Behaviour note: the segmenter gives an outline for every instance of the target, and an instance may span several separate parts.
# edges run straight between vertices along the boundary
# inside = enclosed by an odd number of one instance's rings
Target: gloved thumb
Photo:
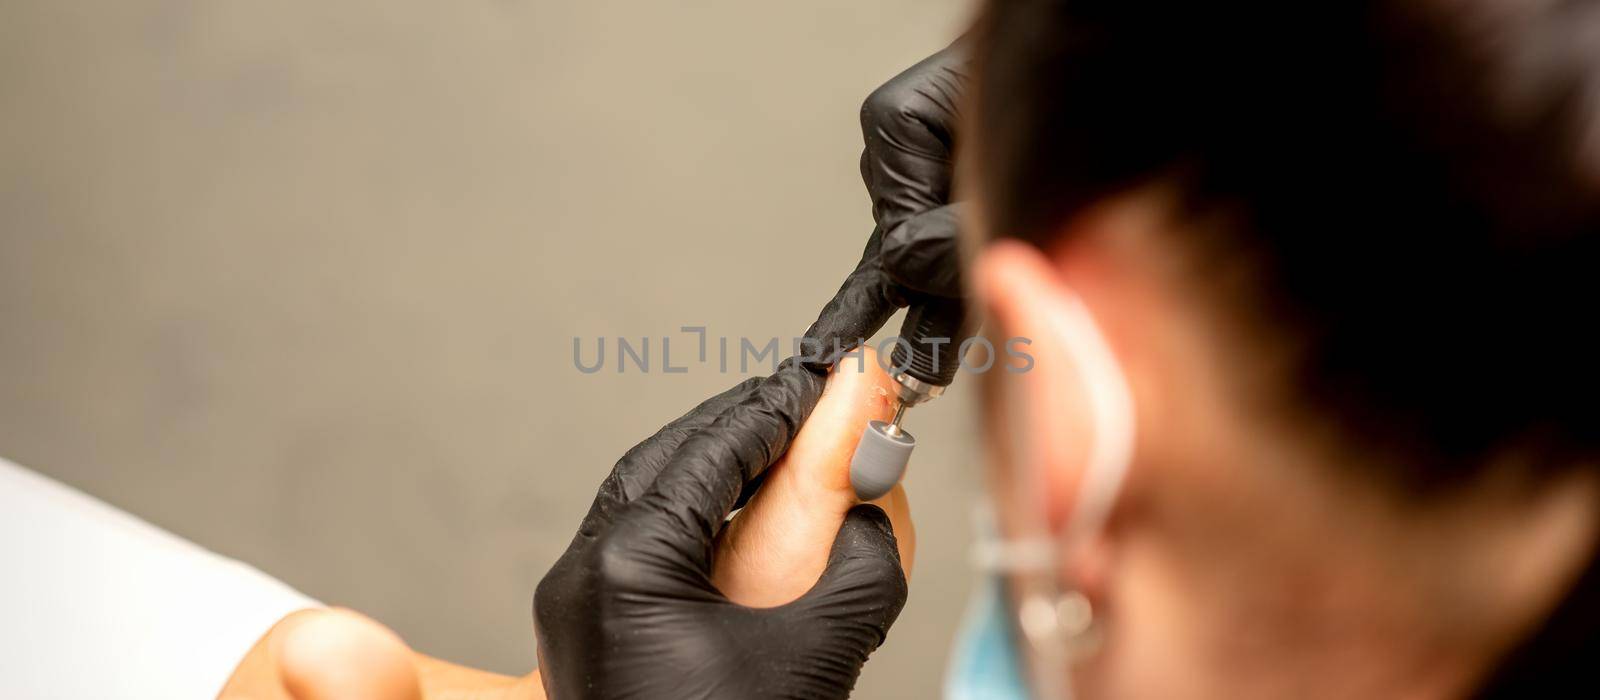
[[[859,504],[848,512],[834,542],[826,568],[815,586],[794,605],[803,614],[825,617],[837,623],[828,627],[831,633],[843,637],[838,641],[861,654],[861,659],[880,645],[903,607],[907,596],[907,583],[892,525],[886,512],[874,504]]]

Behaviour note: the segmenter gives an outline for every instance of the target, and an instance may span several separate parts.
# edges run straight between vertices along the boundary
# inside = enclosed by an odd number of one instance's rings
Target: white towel
[[[117,698],[160,699],[214,698],[250,647],[279,619],[296,610],[320,606],[315,601],[250,566],[213,553],[76,490],[0,459],[0,667],[0,697],[7,700]]]

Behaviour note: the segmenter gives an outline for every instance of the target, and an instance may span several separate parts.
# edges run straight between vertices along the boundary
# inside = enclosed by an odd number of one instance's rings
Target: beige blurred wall
[[[218,551],[252,563],[321,600],[358,608],[393,626],[421,651],[506,672],[524,672],[534,659],[528,611],[534,583],[567,543],[599,480],[628,445],[739,377],[698,366],[686,374],[581,374],[572,367],[572,337],[677,335],[680,325],[706,325],[713,336],[790,337],[801,331],[852,264],[871,223],[857,172],[857,106],[872,87],[952,38],[968,12],[963,0],[613,2],[250,2],[206,0],[34,1],[0,3],[0,452]],[[959,385],[949,398],[913,416],[922,444],[909,481],[921,544],[909,606],[860,683],[860,698],[931,698],[967,586],[967,516],[977,488],[968,392]]]

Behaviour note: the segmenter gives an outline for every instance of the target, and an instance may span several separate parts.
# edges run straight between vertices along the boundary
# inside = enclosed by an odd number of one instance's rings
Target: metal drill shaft
[[[888,425],[886,431],[890,436],[897,435],[901,432],[900,425],[909,405],[904,400],[897,400],[895,412],[891,421]]]

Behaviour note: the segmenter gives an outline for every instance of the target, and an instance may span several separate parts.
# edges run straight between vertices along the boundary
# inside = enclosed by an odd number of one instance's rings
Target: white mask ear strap
[[[1088,308],[1075,293],[1069,293],[1049,306],[1047,322],[1068,352],[1074,355],[1086,390],[1093,430],[1084,475],[1063,540],[1066,557],[1075,557],[1083,546],[1103,528],[1125,480],[1133,455],[1136,419],[1133,400],[1124,372]]]

